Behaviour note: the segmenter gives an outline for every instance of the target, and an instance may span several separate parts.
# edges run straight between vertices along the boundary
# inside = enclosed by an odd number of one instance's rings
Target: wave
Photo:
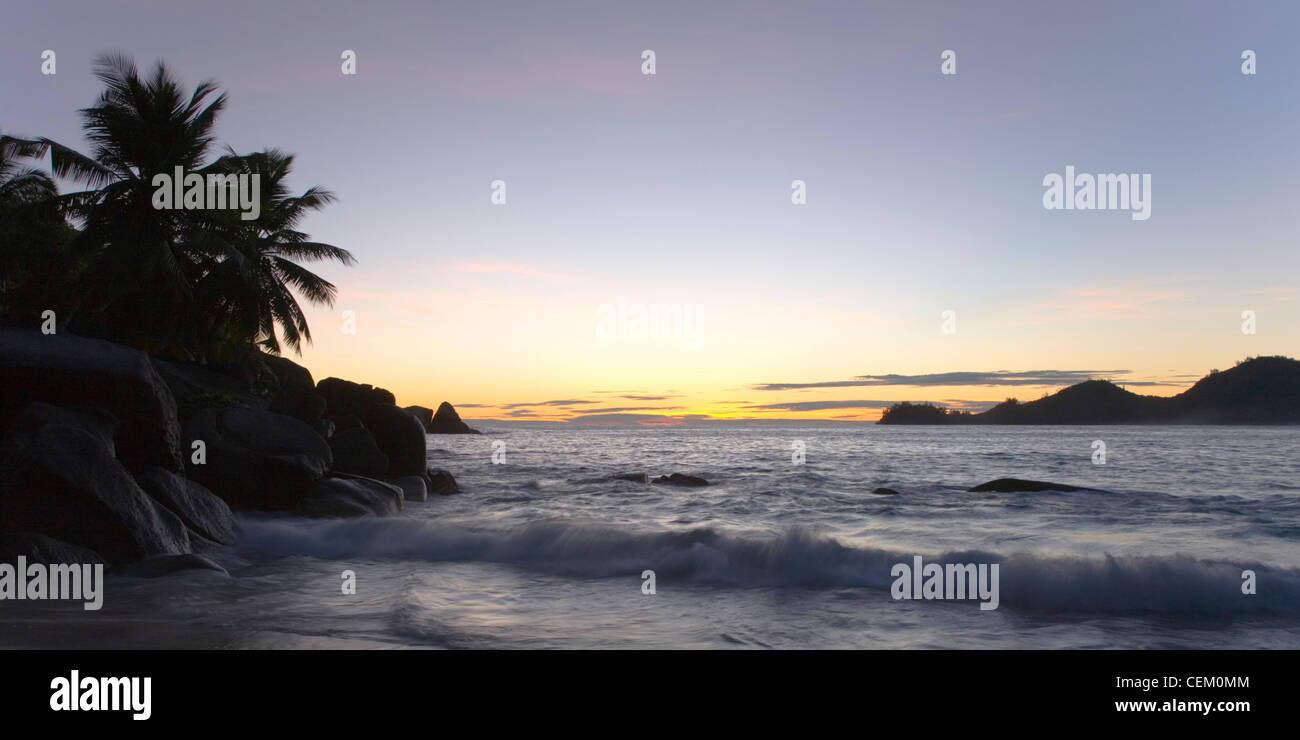
[[[1036,610],[1094,613],[1160,613],[1210,616],[1261,613],[1300,613],[1300,569],[1275,567],[1257,562],[1228,563],[1181,556],[1108,556],[1096,558],[978,551],[949,552],[935,555],[847,545],[802,527],[776,534],[724,532],[708,527],[679,531],[636,531],[589,522],[543,521],[501,530],[478,529],[461,524],[413,519],[318,520],[241,518],[243,535],[238,549],[255,558],[306,556],[327,560],[354,559],[438,562],[483,562],[505,564],[559,575],[588,578],[639,577],[644,570],[654,570],[660,587],[673,581],[737,587],[847,587],[888,591],[895,580],[890,571],[896,563],[912,563],[913,554],[935,563],[999,563],[1000,605]],[[1255,571],[1258,594],[1242,594],[1243,570]]]

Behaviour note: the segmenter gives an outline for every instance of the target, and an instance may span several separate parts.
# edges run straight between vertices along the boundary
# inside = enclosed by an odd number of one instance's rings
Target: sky
[[[334,376],[389,388],[403,405],[453,402],[465,418],[660,423],[702,418],[875,419],[888,404],[907,399],[980,410],[1011,395],[1027,401],[1089,377],[1111,379],[1136,392],[1169,395],[1250,355],[1300,355],[1300,177],[1299,4],[1284,2],[707,2],[226,2],[5,2],[0,40],[0,129],[17,135],[45,136],[86,151],[76,110],[92,104],[99,90],[90,65],[101,52],[127,51],[143,69],[162,58],[188,86],[214,78],[231,99],[216,128],[222,142],[242,152],[278,147],[296,155],[293,187],[327,186],[340,200],[301,225],[314,238],[352,250],[357,266],[315,265],[339,290],[337,304],[308,310],[314,341],[298,359],[319,379]],[[1150,174],[1150,218],[1135,220],[1131,210],[1048,210],[1043,180],[1069,166],[1079,173]],[[56,74],[41,75],[42,51],[56,52]],[[342,74],[343,50],[355,51],[356,75]],[[1244,50],[1255,52],[1255,74],[1242,74]],[[795,180],[803,181],[806,203],[793,203]],[[955,75],[940,68],[949,49],[955,56]],[[644,51],[654,51],[654,75],[644,73]],[[1243,332],[1244,311],[1254,311],[1254,333]]]

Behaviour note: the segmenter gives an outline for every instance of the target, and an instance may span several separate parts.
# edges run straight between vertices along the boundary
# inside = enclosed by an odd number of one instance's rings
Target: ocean
[[[100,612],[66,602],[6,602],[0,610],[0,647],[123,648],[1159,648],[1300,648],[1300,429],[1248,427],[942,427],[847,425],[616,428],[540,427],[486,423],[482,436],[429,436],[429,460],[456,475],[464,493],[408,504],[399,517],[339,521],[241,514],[238,544],[209,553],[231,573],[193,572],[155,579],[109,576]],[[897,599],[894,567],[923,562],[999,565],[997,609],[972,599]],[[969,493],[964,489],[1001,476],[1051,481],[1100,490],[1026,493]],[[704,477],[708,487],[657,485],[613,478],[625,474],[665,475],[676,472]],[[1105,443],[1105,464],[1094,463],[1097,440]],[[872,495],[877,486],[895,489],[898,495]]]

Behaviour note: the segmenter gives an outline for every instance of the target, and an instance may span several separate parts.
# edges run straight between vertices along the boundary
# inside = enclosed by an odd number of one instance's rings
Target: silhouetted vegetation
[[[113,55],[98,58],[95,73],[105,88],[95,104],[81,111],[89,155],[51,140],[0,136],[0,320],[9,325],[39,326],[44,311],[55,310],[59,329],[110,340],[171,359],[210,362],[241,362],[287,347],[297,352],[312,337],[297,297],[314,304],[333,305],[336,286],[300,265],[302,261],[334,260],[351,265],[354,261],[348,250],[311,240],[296,228],[306,215],[334,201],[332,193],[316,186],[294,196],[286,187],[294,157],[274,149],[242,155],[230,149],[215,157],[215,124],[227,101],[214,82],[204,81],[188,93],[161,61],[143,78],[127,56]],[[206,208],[168,210],[154,207],[155,175],[172,175],[179,166],[185,173],[260,176],[257,218],[243,219],[239,210]],[[48,153],[53,175],[81,184],[85,190],[58,194],[52,177],[32,164]]]
[[[958,414],[930,404],[900,403],[886,410],[879,424],[1146,424],[1187,423],[1213,424],[1300,424],[1300,362],[1290,358],[1275,356],[1247,358],[1228,371],[1213,371],[1186,391],[1173,397],[1146,396],[1135,394],[1107,381],[1092,380],[1074,385],[1035,401],[1022,403],[1009,399],[980,414]]]

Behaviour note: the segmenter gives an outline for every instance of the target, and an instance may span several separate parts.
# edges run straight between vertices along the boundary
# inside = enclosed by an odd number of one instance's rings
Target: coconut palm
[[[68,247],[73,232],[66,224],[59,208],[55,183],[48,174],[24,161],[40,155],[41,146],[13,137],[0,135],[0,315],[8,322],[27,324],[35,323],[43,310],[50,309],[58,311],[63,308],[64,290],[77,267]]]
[[[313,304],[333,306],[337,287],[298,263],[302,261],[336,260],[348,266],[356,262],[348,250],[312,240],[296,228],[308,214],[321,209],[336,199],[333,193],[321,187],[312,187],[298,195],[292,195],[286,181],[292,170],[294,157],[276,149],[241,156],[231,150],[208,171],[258,178],[260,202],[257,219],[244,221],[237,212],[208,213],[211,227],[194,233],[195,251],[210,255],[212,259],[196,290],[204,313],[218,321],[212,331],[251,338],[265,350],[279,354],[282,343],[298,353],[304,341],[311,342],[310,328],[294,292]]]
[[[294,228],[303,215],[333,200],[329,193],[315,188],[293,199],[281,183],[293,159],[278,152],[242,157],[232,154],[212,162],[215,121],[227,102],[213,81],[204,81],[188,93],[161,61],[143,78],[130,57],[109,54],[96,60],[95,73],[105,88],[95,105],[80,112],[92,152],[85,154],[46,138],[22,143],[25,151],[50,152],[52,172],[83,184],[86,190],[61,196],[68,213],[84,225],[77,239],[91,257],[83,287],[72,309],[74,328],[176,359],[204,359],[229,353],[230,345],[259,343],[278,351],[277,326],[286,345],[298,351],[311,332],[291,290],[314,302],[332,302],[335,287],[294,263],[294,259],[336,259],[351,265],[353,257],[343,249],[312,242]],[[228,213],[154,208],[155,175],[172,175],[178,166],[187,174],[241,169],[270,179],[263,191],[262,215],[254,222],[238,222]]]

